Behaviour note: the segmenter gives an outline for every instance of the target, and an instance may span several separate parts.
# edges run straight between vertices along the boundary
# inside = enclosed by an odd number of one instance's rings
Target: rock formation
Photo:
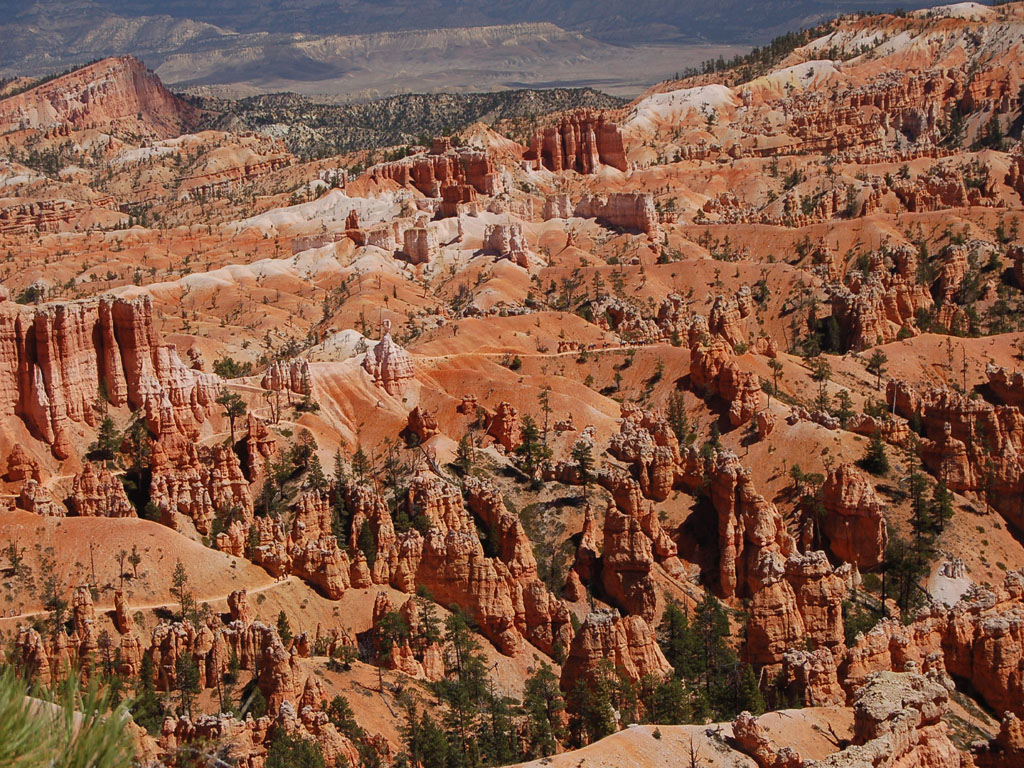
[[[620,619],[611,611],[604,610],[590,613],[573,639],[561,675],[561,687],[563,691],[571,691],[579,679],[590,680],[597,674],[602,663],[607,661],[626,679],[636,682],[649,675],[662,679],[671,674],[671,668],[656,641],[653,630],[641,616],[628,616]]]
[[[363,367],[377,385],[384,389],[389,395],[398,395],[414,376],[414,368],[411,355],[392,340],[390,330],[390,320],[385,320],[382,327],[382,339],[364,356]]]
[[[174,433],[194,436],[207,416],[221,387],[216,376],[198,373],[183,365],[173,345],[160,344],[153,328],[152,299],[145,297],[135,300],[111,299],[47,305],[32,309],[0,305],[0,339],[4,339],[0,365],[0,417],[19,416],[61,459],[71,455],[73,430],[85,426],[94,427],[99,422],[92,404],[101,390],[113,405],[143,409],[148,429],[155,435]]]
[[[91,463],[86,463],[82,472],[75,477],[71,497],[71,507],[75,515],[86,517],[136,517],[136,511],[128,499],[120,479],[104,468],[98,469]]]
[[[832,553],[841,560],[854,564],[861,568],[871,568],[881,562],[887,545],[888,537],[883,510],[873,488],[862,473],[853,464],[843,464],[829,472],[822,489],[822,502],[825,512],[822,519],[822,527]]]
[[[155,75],[138,59],[128,56],[107,58],[51,80],[12,98],[5,99],[0,107],[0,132],[6,133],[13,130],[46,129],[55,126],[70,126],[77,130],[98,129],[134,136],[143,131],[151,137],[166,138],[179,135],[198,124],[199,114],[195,109],[169,92]]]
[[[547,127],[536,134],[524,159],[535,161],[539,166],[555,172],[573,170],[585,174],[595,173],[602,163],[624,172],[627,168],[623,143],[618,127],[606,120],[603,113],[596,115],[590,111],[580,110],[564,117],[558,124]]]
[[[575,208],[574,215],[583,218],[593,218],[612,227],[643,233],[656,240],[660,234],[660,226],[653,198],[650,194],[633,193],[612,193],[605,197],[584,197]]]

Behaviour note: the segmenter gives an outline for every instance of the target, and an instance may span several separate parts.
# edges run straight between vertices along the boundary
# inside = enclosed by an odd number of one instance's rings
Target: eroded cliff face
[[[561,673],[561,687],[563,691],[570,691],[580,679],[590,682],[600,671],[603,664],[609,663],[626,679],[636,682],[649,675],[655,678],[663,678],[671,673],[671,668],[657,643],[652,628],[639,616],[617,617],[613,611],[599,611],[590,613],[574,637]]]
[[[1024,453],[1024,412],[1018,404],[1013,376],[995,367],[989,367],[987,374],[996,395],[1007,399],[1002,403],[994,404],[983,399],[967,397],[947,388],[919,389],[907,381],[893,380],[887,384],[886,396],[894,411],[903,417],[920,420],[925,436],[918,448],[923,464],[952,490],[959,492],[983,492],[988,503],[1019,529],[1024,528],[1024,465],[1021,458]]]
[[[614,123],[607,121],[605,115],[582,110],[567,115],[557,124],[544,128],[535,135],[524,157],[553,172],[566,170],[586,174],[595,173],[603,164],[624,172],[627,168],[623,140],[619,129]]]
[[[176,434],[192,437],[198,434],[198,426],[206,419],[221,388],[219,377],[194,371],[183,364],[174,346],[161,343],[154,329],[152,299],[145,297],[133,300],[102,298],[95,300],[44,305],[34,309],[3,303],[0,307],[0,416],[21,418],[36,437],[48,444],[59,459],[72,455],[77,436],[84,427],[96,427],[99,418],[93,404],[102,397],[113,405],[141,409],[150,432],[155,435]]]
[[[46,129],[56,126],[70,126],[77,130],[96,128],[143,138],[166,138],[177,136],[198,125],[198,111],[169,92],[155,75],[137,58],[125,56],[105,59],[57,78],[27,92],[0,101],[0,133],[24,129]]]

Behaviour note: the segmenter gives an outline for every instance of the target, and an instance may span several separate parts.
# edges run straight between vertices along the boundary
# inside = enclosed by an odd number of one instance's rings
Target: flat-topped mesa
[[[411,186],[427,197],[441,199],[444,189],[450,186],[469,185],[478,193],[490,196],[502,193],[501,176],[485,150],[463,147],[452,149],[449,141],[435,141],[430,153],[423,153],[373,167],[370,171],[371,178],[392,180],[404,186]]]
[[[590,681],[599,671],[602,662],[609,661],[624,678],[637,683],[648,675],[662,680],[672,673],[672,669],[656,641],[655,632],[641,616],[618,617],[615,612],[608,610],[599,610],[589,614],[573,639],[561,675],[560,686],[563,691],[571,691],[579,680]]]
[[[5,303],[0,306],[0,418],[17,416],[23,419],[35,435],[49,445],[58,458],[67,458],[73,451],[74,425],[96,427],[98,419],[94,407],[98,392],[103,392],[112,405],[143,409],[148,428],[155,435],[176,433],[194,437],[210,411],[222,384],[217,376],[193,371],[180,360],[174,345],[160,343],[153,326],[152,298],[146,296],[132,300],[104,297],[97,300],[49,304],[31,308]]]
[[[366,353],[363,360],[363,368],[373,379],[375,384],[383,389],[391,395],[399,395],[414,376],[414,367],[411,355],[391,338],[391,320],[385,320],[382,326],[383,337],[374,347],[372,351]]]
[[[618,126],[606,120],[604,113],[595,114],[592,110],[578,110],[563,117],[559,123],[540,130],[534,137],[524,157],[538,168],[542,167],[554,172],[573,171],[583,174],[596,173],[602,164],[624,171],[628,170],[622,137]]]
[[[581,218],[593,218],[604,224],[617,228],[646,234],[653,239],[660,238],[660,226],[657,212],[652,195],[648,193],[634,192],[617,193],[596,197],[587,195],[575,206],[574,215]]]

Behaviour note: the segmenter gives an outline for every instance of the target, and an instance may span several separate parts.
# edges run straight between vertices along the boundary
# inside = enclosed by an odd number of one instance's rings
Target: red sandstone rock
[[[608,506],[604,521],[604,544],[601,562],[602,582],[609,597],[629,613],[640,615],[649,623],[655,620],[656,595],[651,573],[654,563],[650,540],[641,528],[639,520],[622,514],[612,506]]]
[[[31,479],[37,482],[42,482],[42,472],[38,462],[27,455],[21,445],[15,445],[7,456],[6,470],[2,478],[8,482],[18,482]]]
[[[120,479],[104,468],[98,469],[91,463],[86,463],[82,472],[75,477],[71,495],[72,509],[76,515],[86,517],[136,517],[136,511],[128,499]]]
[[[123,590],[119,589],[115,592],[115,625],[121,634],[130,633],[134,626],[134,622],[129,612],[129,609],[126,603]]]
[[[627,167],[622,138],[616,125],[606,121],[603,113],[598,115],[586,110],[580,110],[564,117],[559,124],[546,128],[535,136],[524,158],[552,171],[573,170],[585,174],[595,173],[601,164],[609,165],[623,172]]]
[[[0,132],[29,129],[43,129],[58,125],[69,125],[77,130],[92,128],[134,136],[142,132],[154,137],[165,138],[180,135],[198,123],[198,111],[169,92],[155,75],[147,70],[143,62],[131,56],[105,59],[49,81],[20,95],[6,99],[0,107]]]
[[[803,763],[798,753],[788,747],[778,748],[763,731],[757,722],[756,718],[748,712],[743,712],[732,723],[733,736],[740,750],[752,757],[760,768],[802,768]]]
[[[435,414],[421,410],[417,405],[409,414],[406,429],[406,433],[411,436],[415,436],[418,442],[421,443],[428,440],[439,432],[438,422]]]
[[[64,517],[68,514],[66,508],[54,499],[48,490],[41,484],[33,479],[28,479],[22,486],[17,502],[17,507],[44,517]]]
[[[305,396],[314,393],[308,359],[302,358],[289,360],[278,360],[270,365],[261,380],[260,386],[264,389],[274,391],[286,391]]]
[[[572,641],[561,675],[561,687],[563,691],[572,690],[578,680],[587,679],[595,675],[601,662],[608,660],[620,674],[627,679],[636,682],[648,675],[662,679],[671,673],[671,668],[656,641],[653,631],[641,616],[630,616],[619,618],[611,611],[604,610],[590,613]]]
[[[822,488],[822,502],[826,512],[822,521],[823,532],[828,538],[830,549],[836,557],[862,568],[870,568],[882,561],[887,544],[888,536],[882,507],[872,487],[863,474],[851,464],[843,464],[830,472]]]
[[[112,299],[48,305],[30,310],[17,306],[0,313],[0,335],[10,340],[0,365],[0,417],[18,416],[63,459],[70,455],[72,425],[96,426],[97,421],[92,405],[101,385],[113,405],[144,408],[148,429],[156,435],[171,431],[194,436],[197,423],[204,421],[220,387],[217,377],[192,371],[181,362],[173,346],[159,344],[152,326],[152,300],[147,297],[132,301]]]
[[[501,402],[489,425],[487,434],[491,436],[507,451],[512,452],[521,442],[521,425],[517,409],[508,402]]]

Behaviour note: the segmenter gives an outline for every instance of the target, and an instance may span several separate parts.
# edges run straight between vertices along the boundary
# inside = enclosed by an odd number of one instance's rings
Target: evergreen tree
[[[880,431],[876,431],[872,437],[865,455],[860,461],[859,464],[863,469],[877,476],[885,476],[889,471],[890,465],[884,441],[883,440]]]
[[[224,410],[224,415],[228,418],[230,427],[230,437],[232,445],[235,443],[235,426],[236,420],[246,415],[247,410],[246,405],[240,395],[234,392],[224,389],[218,396],[215,401],[217,404],[221,405]]]
[[[356,722],[353,710],[345,697],[337,694],[328,705],[327,714],[330,721],[340,732],[354,742],[365,736],[365,732]]]
[[[357,547],[366,557],[369,568],[372,570],[376,561],[377,555],[377,542],[368,520],[364,520],[360,528],[357,538]]]
[[[154,682],[155,672],[152,657],[148,654],[143,654],[139,674],[135,682],[135,697],[130,707],[131,714],[135,723],[143,727],[151,736],[160,734],[165,715],[163,704],[156,691]]]
[[[570,719],[571,736],[574,746],[584,746],[613,733],[616,727],[615,714],[611,698],[614,669],[609,672],[610,661],[604,660],[589,682],[581,678],[569,694],[568,709],[571,714]]]
[[[846,429],[849,419],[855,415],[853,408],[852,400],[848,390],[842,389],[835,395],[835,406],[832,413],[839,421],[842,428]]]
[[[930,514],[932,522],[939,533],[943,532],[946,524],[954,515],[953,496],[947,487],[944,481],[940,479],[933,489],[932,500],[930,506]]]
[[[175,663],[175,683],[180,696],[181,713],[191,716],[192,708],[195,698],[200,692],[200,677],[199,670],[191,654],[186,652],[179,655]]]
[[[699,647],[698,639],[690,624],[689,618],[676,602],[670,601],[666,604],[658,630],[658,642],[667,659],[675,671],[676,675],[684,679],[694,679],[699,673],[700,668],[698,655]]]
[[[689,718],[687,702],[688,694],[682,681],[675,675],[662,682],[658,683],[653,691],[650,703],[648,704],[649,722],[669,725],[686,723]]]
[[[541,437],[541,433],[531,415],[525,415],[522,421],[521,442],[514,452],[521,458],[524,472],[532,478],[535,474],[538,466],[545,456],[545,452]]]
[[[101,421],[95,441],[89,445],[89,454],[94,458],[107,462],[112,461],[121,448],[122,438],[112,418],[108,416]]]
[[[369,460],[361,445],[357,443],[357,448],[352,458],[351,464],[352,472],[359,481],[365,481],[371,472],[371,465]]]
[[[899,536],[891,535],[885,554],[883,566],[883,597],[886,593],[895,600],[905,621],[910,621],[914,610],[922,603],[923,593],[920,587],[920,580],[928,573],[928,564],[922,550],[911,545]]]
[[[349,539],[349,514],[345,497],[345,492],[348,480],[342,460],[340,450],[335,452],[334,465],[331,483],[331,489],[332,533],[343,547],[347,547],[347,543]]]
[[[744,711],[748,711],[755,715],[763,714],[767,708],[764,698],[759,688],[752,666],[746,663],[743,667],[739,680],[736,711],[732,714],[737,714]]]
[[[177,597],[180,607],[180,617],[181,621],[188,621],[190,618],[195,620],[195,604],[189,582],[188,574],[183,564],[180,559],[176,561],[174,570],[172,574],[172,593]]]
[[[455,464],[462,476],[469,476],[474,464],[474,454],[468,433],[464,433],[460,440],[457,449]]]
[[[581,439],[575,442],[571,451],[571,459],[576,464],[584,491],[584,497],[586,497],[586,493],[591,477],[591,471],[594,463],[591,448],[591,444],[586,440]]]
[[[293,637],[287,616],[284,610],[281,610],[278,615],[276,624],[279,636],[284,644],[286,645],[290,643]]]
[[[524,759],[534,759],[553,755],[566,736],[560,724],[565,705],[559,686],[558,678],[550,666],[542,662],[539,668],[527,679],[524,690],[523,707],[526,717],[525,750]]]
[[[689,445],[694,442],[696,435],[692,428],[685,406],[685,400],[683,394],[678,391],[674,391],[668,400],[667,415],[667,420],[677,439],[681,445]]]
[[[326,764],[319,746],[314,740],[304,738],[296,733],[289,733],[282,730],[277,730],[266,756],[265,768],[325,768]]]
[[[866,370],[871,374],[876,376],[876,389],[880,389],[880,381],[882,376],[886,370],[885,366],[888,361],[888,359],[884,352],[878,349],[874,350],[867,363]]]

